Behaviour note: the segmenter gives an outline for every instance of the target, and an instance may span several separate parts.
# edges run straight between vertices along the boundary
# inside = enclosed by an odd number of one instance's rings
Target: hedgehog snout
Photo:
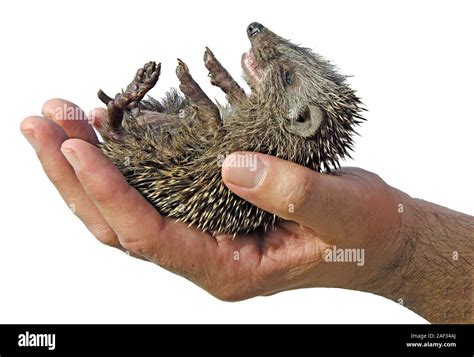
[[[263,30],[265,27],[261,24],[257,22],[252,22],[247,28],[247,32],[248,36],[250,39],[253,38],[263,31]]]

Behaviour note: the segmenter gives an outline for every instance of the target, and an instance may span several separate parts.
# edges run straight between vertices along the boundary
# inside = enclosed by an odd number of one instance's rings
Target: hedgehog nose
[[[257,22],[252,22],[247,28],[247,33],[249,38],[253,38],[254,37],[264,29],[264,26],[261,24]]]

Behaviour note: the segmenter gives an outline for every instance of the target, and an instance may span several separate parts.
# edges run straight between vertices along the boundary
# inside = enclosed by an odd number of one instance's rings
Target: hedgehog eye
[[[293,84],[294,80],[293,74],[289,71],[285,71],[283,74],[283,80],[285,87],[289,86]]]

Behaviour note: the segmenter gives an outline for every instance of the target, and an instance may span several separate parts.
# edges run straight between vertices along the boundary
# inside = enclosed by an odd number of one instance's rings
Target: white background
[[[247,323],[299,322],[312,323],[418,323],[426,321],[396,303],[373,295],[336,289],[311,289],[288,292],[237,303],[226,303],[217,300],[189,282],[154,265],[133,259],[118,251],[99,244],[69,210],[44,174],[33,150],[19,132],[20,121],[28,115],[39,114],[44,100],[53,97],[68,98],[88,110],[101,104],[95,94],[100,87],[111,94],[128,84],[136,69],[148,60],[162,61],[163,68],[158,87],[150,94],[158,96],[177,83],[174,73],[177,56],[186,62],[195,78],[210,96],[223,100],[222,94],[210,85],[202,61],[204,47],[208,45],[232,74],[239,78],[241,54],[250,47],[244,30],[251,21],[258,21],[285,37],[312,48],[338,65],[343,73],[354,75],[350,80],[369,110],[367,123],[361,126],[353,161],[345,163],[378,173],[390,184],[412,195],[474,215],[473,122],[474,54],[472,40],[474,29],[472,2],[352,1],[181,1],[26,1],[2,2],[0,6],[1,62],[0,70],[2,121],[0,180],[1,199],[0,262],[0,323],[84,323],[88,322],[161,323],[199,323],[204,322]]]

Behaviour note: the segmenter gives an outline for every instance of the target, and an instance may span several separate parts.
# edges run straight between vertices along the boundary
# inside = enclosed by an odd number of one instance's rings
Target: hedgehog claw
[[[106,105],[111,101],[114,100],[106,94],[100,89],[97,94],[100,100]]]
[[[177,58],[178,62],[177,73],[178,77],[181,75],[179,74],[185,72],[187,72],[189,73],[189,69],[188,67],[181,59]],[[178,73],[178,71],[181,72],[179,73]]]

